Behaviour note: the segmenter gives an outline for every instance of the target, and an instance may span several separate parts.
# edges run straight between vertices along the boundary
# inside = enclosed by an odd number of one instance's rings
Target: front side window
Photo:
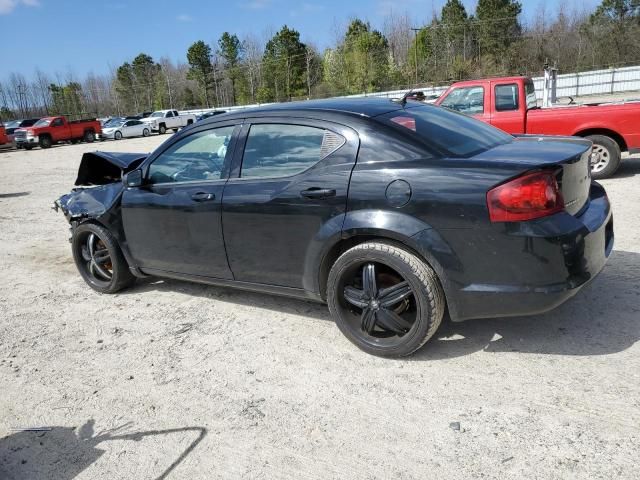
[[[148,176],[149,181],[154,184],[161,183],[216,180],[221,178],[227,151],[235,126],[228,126],[199,132],[184,138],[174,144],[161,154],[149,167]]]
[[[63,123],[62,119],[58,118],[53,121],[51,126],[54,127],[58,127],[63,125]]]
[[[518,91],[518,84],[508,84],[506,85],[495,85],[495,107],[496,111],[509,111],[518,110],[519,106]]]
[[[293,175],[303,172],[320,161],[323,142],[326,131],[320,128],[298,125],[276,124],[253,124],[250,129],[244,152],[241,171],[241,177],[245,178],[266,177],[284,177]]]
[[[484,88],[480,86],[475,87],[469,87],[457,88],[451,91],[444,99],[439,105],[462,113],[471,115],[476,114],[480,114],[484,112]]]
[[[448,156],[461,157],[466,157],[474,155],[499,145],[513,141],[513,137],[479,120],[434,106],[424,105],[400,110],[377,116],[375,120],[394,127],[412,131],[429,149]]]
[[[166,117],[167,118],[173,117],[174,116],[172,111],[168,111],[170,112],[167,112]]]

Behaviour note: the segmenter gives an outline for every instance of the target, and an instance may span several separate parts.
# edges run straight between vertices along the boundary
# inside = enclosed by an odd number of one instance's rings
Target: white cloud
[[[271,2],[271,0],[250,0],[252,1],[245,2],[241,4],[242,8],[250,9],[254,10],[263,9],[269,6]]]
[[[189,22],[193,21],[193,17],[187,14],[181,14],[176,17],[178,21],[183,22]]]
[[[299,8],[293,9],[289,12],[292,17],[302,16],[309,15],[323,11],[326,7],[324,5],[316,3],[304,2]]]
[[[12,13],[17,6],[22,5],[32,7],[36,7],[40,5],[39,0],[0,0],[0,15],[6,15]]]

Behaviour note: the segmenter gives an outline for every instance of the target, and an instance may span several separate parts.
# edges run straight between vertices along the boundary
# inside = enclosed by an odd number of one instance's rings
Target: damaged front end
[[[92,152],[83,154],[75,183],[76,187],[71,192],[60,197],[54,203],[53,209],[62,211],[69,222],[73,226],[87,219],[100,218],[119,203],[124,186],[122,180],[125,173],[138,167],[146,158],[147,154],[131,153]]]

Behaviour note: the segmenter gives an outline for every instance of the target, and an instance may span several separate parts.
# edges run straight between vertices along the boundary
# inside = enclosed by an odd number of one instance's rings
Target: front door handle
[[[334,189],[321,188],[315,187],[310,188],[300,192],[300,195],[305,198],[314,199],[318,199],[332,197],[336,196],[336,190]]]
[[[210,201],[215,199],[215,194],[211,193],[202,192],[198,192],[191,195],[192,200],[199,202]]]

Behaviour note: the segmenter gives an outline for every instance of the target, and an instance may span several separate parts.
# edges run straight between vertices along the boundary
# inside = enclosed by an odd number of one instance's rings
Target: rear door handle
[[[215,199],[215,194],[211,193],[202,192],[198,192],[191,195],[192,200],[199,202],[210,201]]]
[[[337,194],[335,189],[320,188],[316,187],[311,188],[307,189],[300,192],[300,195],[305,198],[314,199],[333,197]]]

